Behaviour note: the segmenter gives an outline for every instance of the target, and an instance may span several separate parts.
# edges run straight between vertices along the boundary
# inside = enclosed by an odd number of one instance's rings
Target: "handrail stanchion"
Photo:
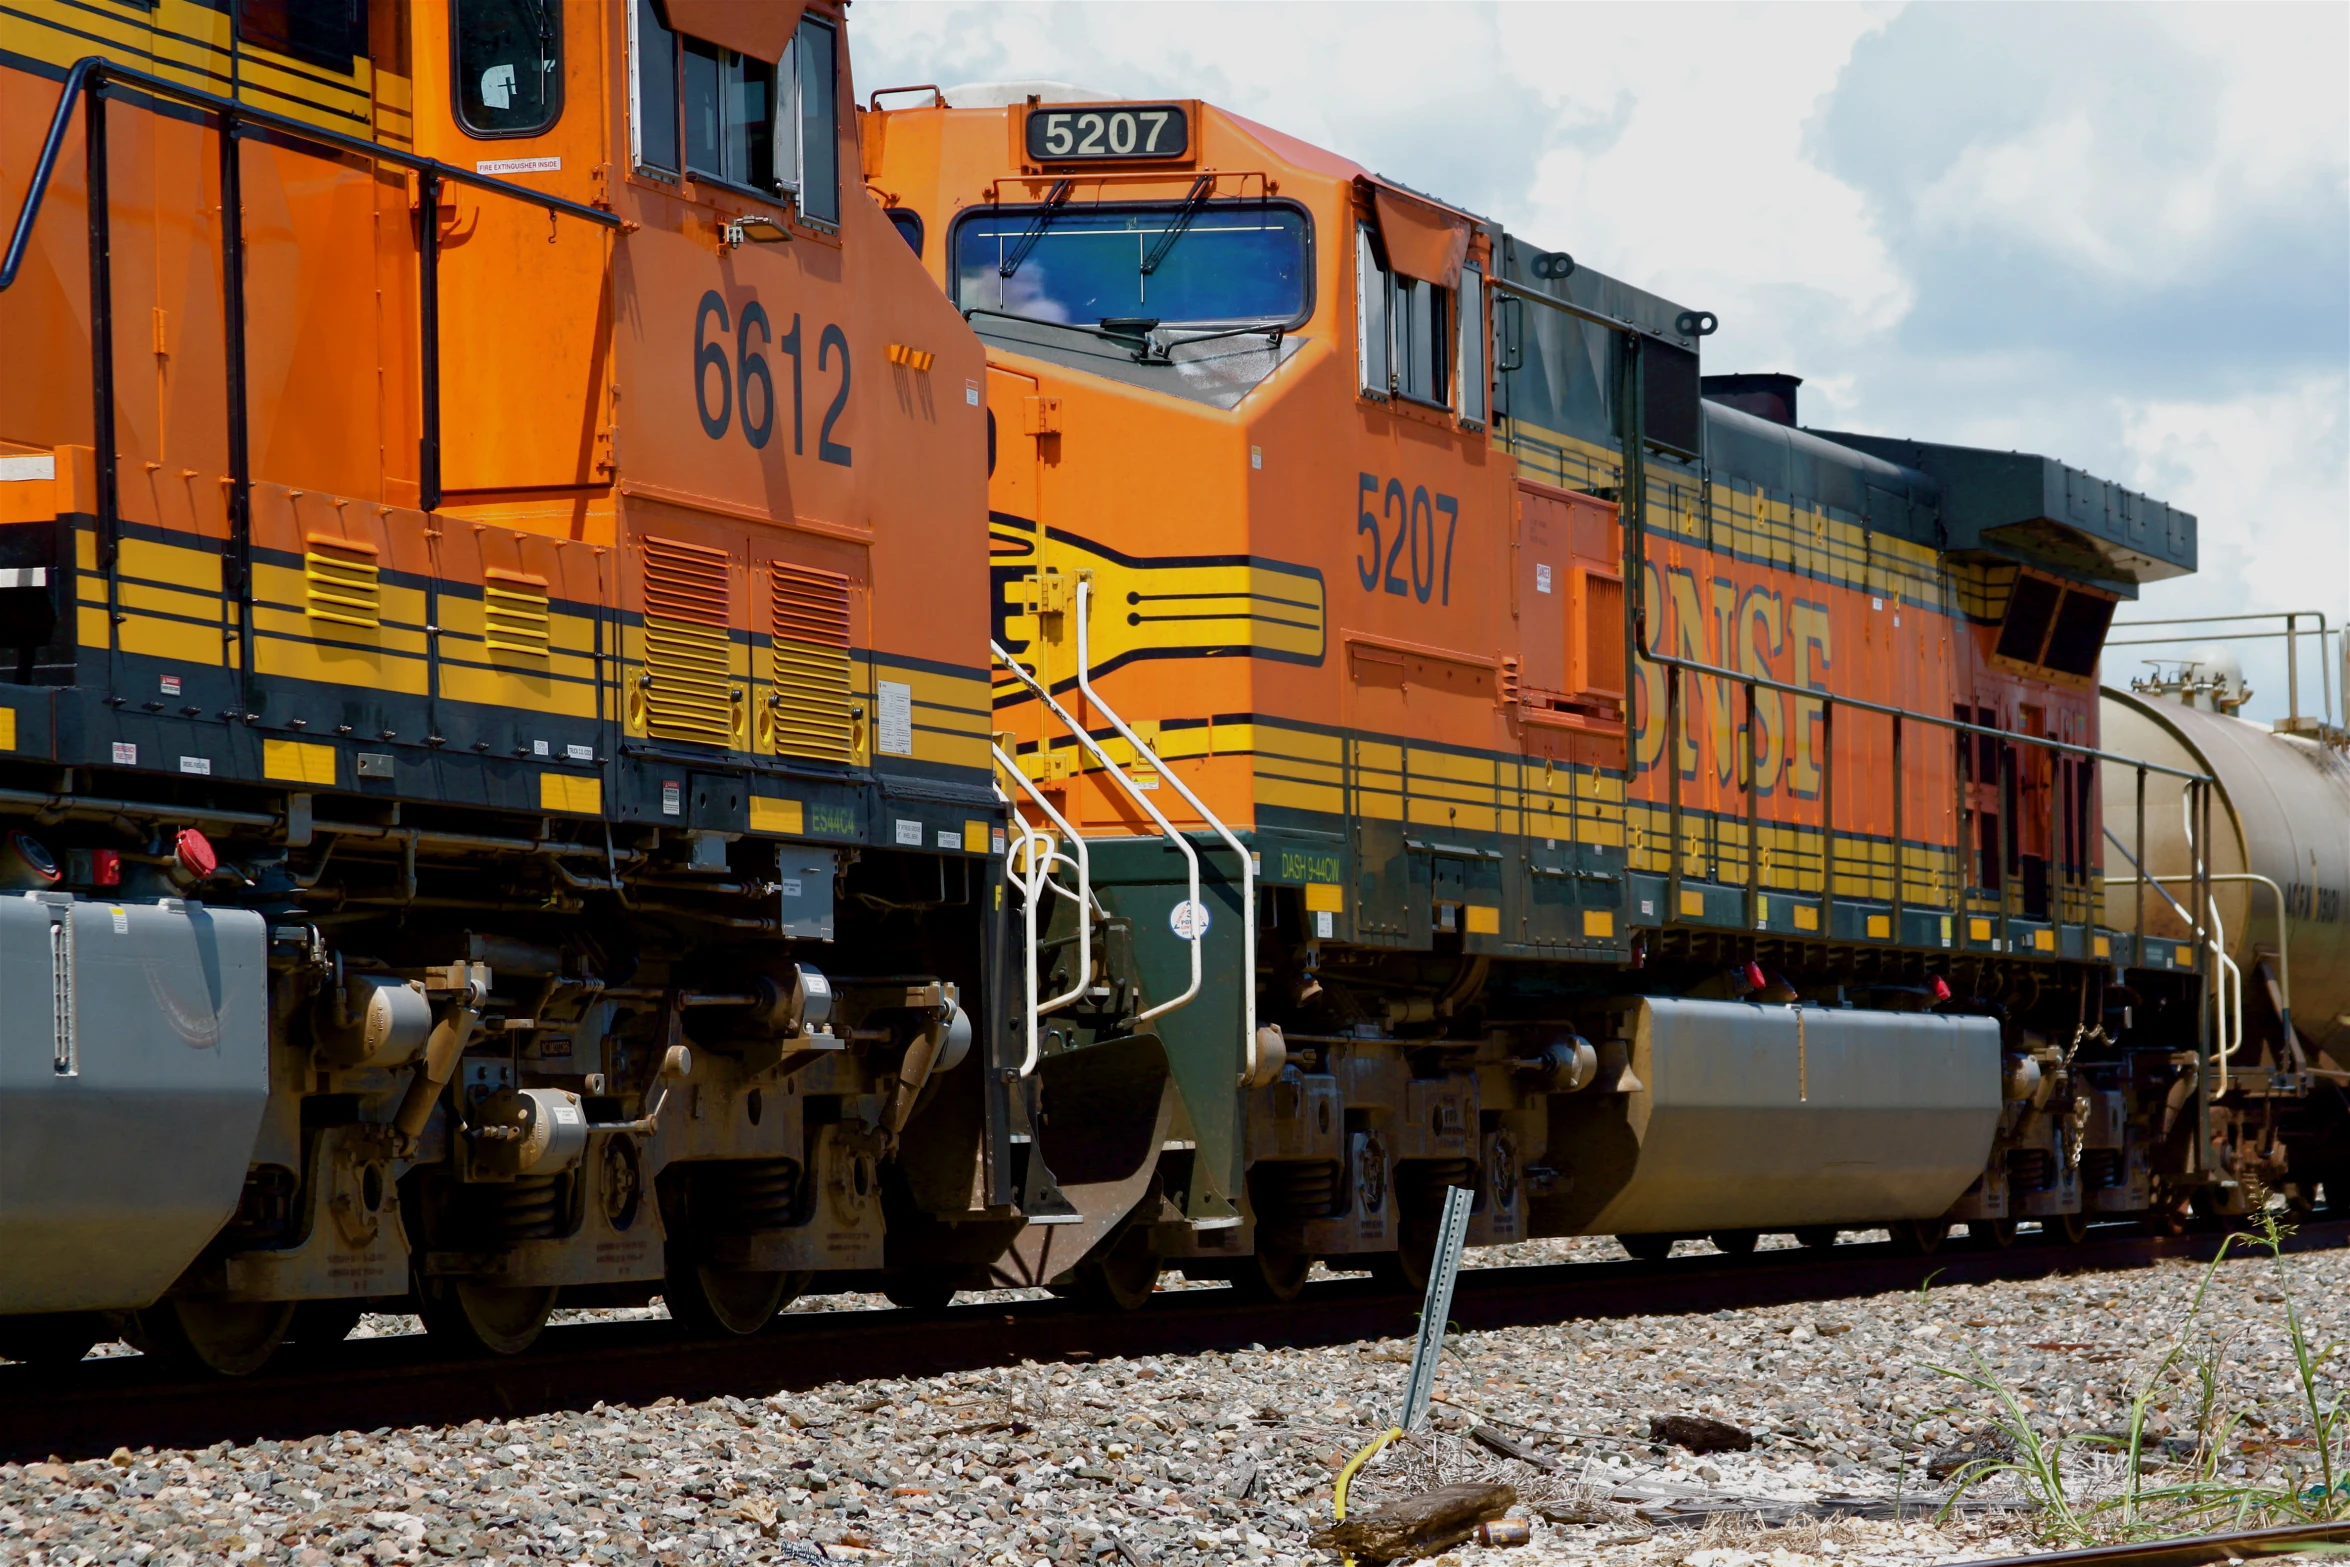
[[[1258,1062],[1256,991],[1256,924],[1254,856],[1240,840],[1095,691],[1090,683],[1088,628],[1090,575],[1079,575],[1075,591],[1077,653],[1076,682],[1084,697],[1179,795],[1238,857],[1242,882],[1243,951],[1241,988],[1244,1008],[1244,1081],[1254,1078]],[[1197,883],[1197,866],[1194,860],[1192,901],[1203,914]],[[1199,948],[1195,938],[1194,955],[1196,988]]]
[[[1198,855],[1189,842],[1139,789],[1101,745],[1050,693],[1035,677],[1017,663],[1007,651],[991,640],[992,656],[1036,696],[1159,829],[1185,858],[1190,900],[1199,903]],[[1202,985],[1201,933],[1195,928],[1189,940],[1191,951],[1191,977],[1189,987],[1178,996],[1138,1014],[1134,1020],[1138,1024],[1182,1006],[1196,997]]]
[[[1084,838],[1051,803],[1001,747],[990,744],[998,764],[1012,777],[1021,790],[1069,841],[1075,853],[1053,857],[1068,862],[1078,876],[1077,900],[1080,907],[1078,941],[1077,984],[1058,996],[1036,1003],[1040,1016],[1068,1005],[1083,994],[1092,973],[1091,920],[1094,906],[1090,880],[1090,855]]]

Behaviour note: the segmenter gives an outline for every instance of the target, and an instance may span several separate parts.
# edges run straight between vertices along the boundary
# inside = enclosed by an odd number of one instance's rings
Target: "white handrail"
[[[1043,685],[998,644],[990,642],[992,655],[1021,681],[1063,724],[1185,858],[1190,902],[1200,908],[1198,855],[1189,842],[1144,794],[1082,725],[1057,702]],[[1191,949],[1191,976],[1189,986],[1178,996],[1138,1014],[1134,1021],[1138,1024],[1182,1006],[1194,999],[1202,988],[1202,932],[1195,927],[1187,939]]]
[[[1259,1066],[1256,1005],[1256,908],[1254,895],[1255,867],[1253,854],[1095,691],[1090,683],[1088,645],[1090,577],[1081,573],[1076,584],[1077,645],[1076,676],[1078,687],[1090,706],[1102,713],[1135,750],[1180,795],[1239,858],[1242,880],[1243,946],[1241,988],[1244,1004],[1245,1065],[1240,1081],[1253,1082]],[[1199,897],[1195,881],[1192,899],[1197,906]]]
[[[1057,852],[1049,835],[1012,812],[1012,818],[1021,831],[1021,849],[1027,859],[1014,861],[1013,879],[1022,892],[1025,941],[1026,1051],[1019,1077],[1032,1076],[1040,1057],[1040,1018],[1082,996],[1091,979],[1092,965],[1090,937],[1093,911],[1089,859],[1084,840],[1031,782],[1012,757],[991,743],[996,762],[1076,847],[1075,857]],[[1043,1002],[1037,998],[1038,920],[1042,892],[1047,884],[1067,896],[1050,874],[1056,862],[1070,864],[1078,877],[1078,954],[1076,983],[1068,990]]]
[[[2218,1078],[2208,1097],[2215,1102],[2226,1095],[2229,1085],[2228,1065],[2243,1038],[2241,969],[2226,952],[2224,929],[2215,896],[2207,892],[2208,946],[2215,961],[2211,989],[2217,1039],[2214,1065]],[[2211,876],[2207,849],[2197,842],[2193,823],[2192,791],[2182,791],[2182,824],[2192,863],[2202,865],[2206,880]],[[2229,1017],[2231,995],[2234,1003],[2234,1030],[2231,1038]]]

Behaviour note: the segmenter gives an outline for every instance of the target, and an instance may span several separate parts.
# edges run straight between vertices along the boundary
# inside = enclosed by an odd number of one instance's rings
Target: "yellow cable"
[[[1358,1470],[1386,1445],[1404,1434],[1400,1427],[1390,1427],[1375,1438],[1355,1455],[1341,1470],[1334,1487],[1334,1514],[1336,1522],[1343,1522],[1346,1515],[1346,1499],[1349,1483]]]

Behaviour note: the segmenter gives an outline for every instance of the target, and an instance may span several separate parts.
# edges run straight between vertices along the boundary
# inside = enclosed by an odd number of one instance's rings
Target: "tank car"
[[[990,776],[982,351],[862,186],[844,6],[824,0],[246,0],[30,1],[0,17],[0,342],[0,638],[13,650],[0,700],[0,1353],[68,1358],[113,1330],[218,1372],[252,1370],[284,1339],[339,1340],[367,1302],[411,1304],[458,1346],[511,1352],[529,1343],[555,1306],[665,1299],[705,1332],[750,1332],[797,1291],[859,1282],[931,1299],[942,1267],[991,1259],[1027,1212],[1005,1093],[988,1073],[1005,815]]]
[[[1930,1248],[1955,1224],[2007,1245],[2021,1220],[2071,1239],[2092,1219],[2246,1198],[2197,1108],[2210,1061],[2198,946],[2105,918],[2096,665],[2115,603],[2195,565],[2195,518],[2047,458],[1800,428],[1795,377],[1702,375],[1713,320],[1303,141],[1198,100],[1130,101],[1010,83],[874,101],[867,174],[909,244],[988,345],[998,764],[1018,803],[1010,868],[1025,970],[1015,1044],[1038,1151],[1080,1221],[1026,1232],[996,1274],[1135,1302],[1167,1266],[1291,1296],[1316,1261],[1417,1279],[1448,1187],[1475,1192],[1470,1244],[1609,1232],[1646,1257],[1697,1234],[1735,1251],[1776,1230],[1816,1243],[1867,1225]],[[2154,764],[2202,797],[2197,766]]]
[[[2285,1195],[2298,1211],[2350,1209],[2350,913],[2350,732],[2297,713],[2268,726],[2240,717],[2247,693],[2239,667],[2223,647],[2216,657],[2178,662],[2102,695],[2104,730],[2114,748],[2218,780],[2208,819],[2194,815],[2174,777],[2115,766],[2103,779],[2107,819],[2132,820],[2141,790],[2147,802],[2144,839],[2113,843],[2117,873],[2106,882],[2106,923],[2166,941],[2205,941],[2217,977],[2208,998],[2213,1055],[2211,1118],[2215,1143],[2231,1169]],[[2196,918],[2194,865],[2198,843],[2208,843],[2201,919]]]

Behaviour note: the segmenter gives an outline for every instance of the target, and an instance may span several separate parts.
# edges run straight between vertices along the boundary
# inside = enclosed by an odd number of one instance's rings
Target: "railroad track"
[[[932,1374],[1041,1360],[1178,1353],[1261,1345],[1314,1347],[1411,1333],[1417,1302],[1360,1277],[1317,1282],[1293,1306],[1268,1305],[1223,1289],[1166,1291],[1137,1313],[1098,1313],[1061,1301],[957,1305],[940,1318],[899,1311],[791,1313],[751,1339],[689,1343],[666,1322],[607,1322],[553,1327],[529,1354],[495,1361],[449,1359],[424,1335],[349,1341],[326,1353],[291,1353],[264,1373],[234,1383],[172,1376],[141,1357],[101,1358],[59,1372],[0,1366],[0,1461],[101,1456],[118,1446],[190,1447],[395,1426],[450,1424],[660,1398],[755,1397],[847,1379]],[[2173,1237],[2095,1232],[2080,1246],[1957,1247],[1923,1258],[1882,1243],[1840,1246],[1830,1255],[1794,1250],[1636,1262],[1570,1263],[1464,1270],[1453,1302],[1453,1320],[1475,1330],[1654,1312],[1685,1313],[1855,1298],[1935,1284],[2011,1281],[2212,1257],[2226,1233],[2218,1226]],[[2306,1224],[2288,1248],[2315,1251],[2350,1245],[2350,1222]]]

